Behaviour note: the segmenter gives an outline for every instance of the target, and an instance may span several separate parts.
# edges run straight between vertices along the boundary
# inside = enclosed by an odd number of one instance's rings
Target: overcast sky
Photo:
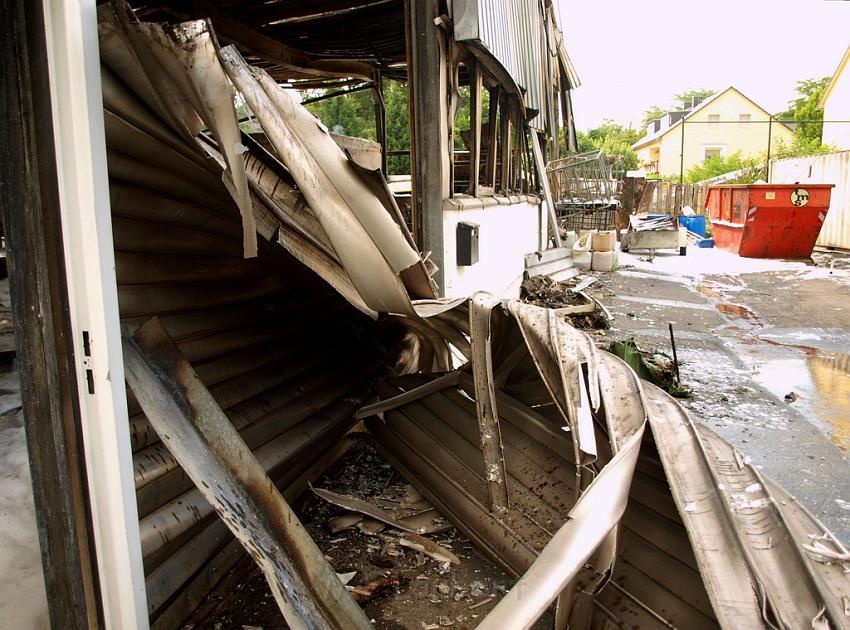
[[[673,94],[700,88],[720,90],[733,85],[771,113],[782,111],[794,96],[796,80],[832,75],[850,41],[850,0],[705,0],[655,0],[646,3],[623,0],[556,0],[560,10],[560,23],[570,55],[583,85],[572,93],[577,127],[584,130],[600,125],[607,117],[623,124],[639,126],[643,111],[654,104],[670,108]]]

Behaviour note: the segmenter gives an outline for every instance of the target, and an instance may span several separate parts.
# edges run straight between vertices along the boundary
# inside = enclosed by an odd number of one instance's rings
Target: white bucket
[[[592,233],[586,233],[579,238],[572,246],[572,256],[573,264],[577,269],[584,270],[590,270],[592,262],[592,255],[590,248]]]
[[[617,256],[616,251],[592,252],[591,269],[594,271],[600,271],[609,272],[613,270],[617,263]]]

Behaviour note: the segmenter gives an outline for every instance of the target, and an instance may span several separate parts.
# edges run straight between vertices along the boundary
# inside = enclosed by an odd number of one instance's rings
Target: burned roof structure
[[[12,4],[3,45],[16,64],[4,77],[3,115],[10,140],[2,180],[13,204],[4,206],[26,416],[52,624],[58,627],[179,628],[246,552],[258,563],[290,628],[364,628],[371,627],[289,505],[350,446],[350,429],[362,421],[383,456],[485,555],[519,581],[478,624],[483,628],[528,628],[549,610],[557,628],[848,627],[848,552],[817,520],[712,432],[694,425],[680,406],[551,310],[520,303],[509,290],[529,254],[552,261],[559,244],[544,166],[559,155],[559,137],[574,138],[569,91],[578,84],[549,2],[352,0],[195,2],[101,3],[96,16],[70,3]],[[363,157],[363,145],[335,136],[300,103],[297,89],[368,90],[374,95],[379,165]],[[380,85],[385,80],[406,81],[409,91],[410,193],[391,190],[386,177],[387,141]],[[489,222],[508,221],[519,254],[482,246],[478,265],[456,264],[456,218],[478,217],[485,242]],[[454,119],[461,97],[469,100],[470,128],[457,130]],[[253,125],[242,127],[237,108],[245,105]]]

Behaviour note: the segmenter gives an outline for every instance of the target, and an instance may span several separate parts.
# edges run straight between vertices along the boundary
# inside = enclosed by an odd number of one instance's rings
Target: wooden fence
[[[697,215],[702,215],[706,214],[705,202],[708,188],[707,184],[680,184],[655,180],[647,180],[643,178],[626,177],[623,181],[620,196],[621,205],[617,217],[616,226],[618,230],[627,227],[629,215],[639,213],[679,215],[683,206],[691,206]]]

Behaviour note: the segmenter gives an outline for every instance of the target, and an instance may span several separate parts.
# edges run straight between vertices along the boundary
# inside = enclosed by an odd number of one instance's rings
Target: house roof
[[[657,140],[680,125],[685,121],[704,109],[720,97],[728,92],[733,91],[751,103],[757,108],[771,117],[770,113],[733,86],[730,87],[707,98],[700,103],[679,120],[673,124],[654,133],[646,136],[640,139],[632,145],[632,149],[638,149]],[[792,128],[785,123],[781,123],[790,129]],[[776,122],[782,122],[777,120]]]
[[[827,101],[840,78],[850,62],[850,46],[848,46],[843,56],[831,78],[830,82],[825,89],[818,103],[817,108],[823,110]]]

